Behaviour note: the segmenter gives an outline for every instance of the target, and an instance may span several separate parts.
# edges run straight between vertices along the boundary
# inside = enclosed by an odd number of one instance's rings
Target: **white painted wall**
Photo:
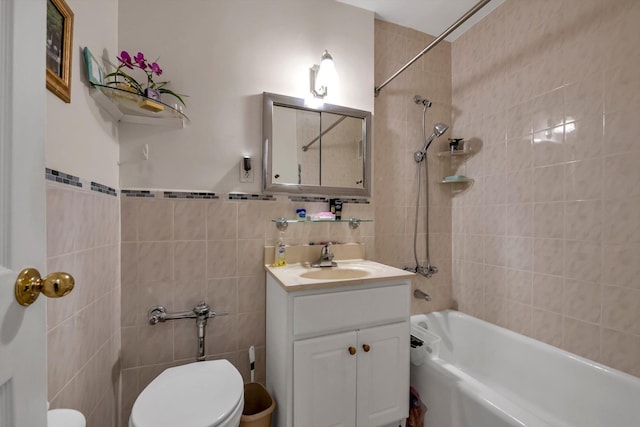
[[[117,125],[98,107],[90,96],[84,63],[81,51],[87,45],[97,59],[101,59],[104,49],[112,53],[117,50],[117,18],[118,0],[65,0],[74,13],[74,21],[71,84],[71,103],[65,103],[52,93],[47,90],[46,166],[50,168],[116,188],[119,182],[117,161],[119,153]]]
[[[127,0],[119,3],[119,48],[135,52],[141,49],[149,59],[158,57],[166,78],[178,92],[188,94],[186,114],[192,119],[187,128],[179,130],[127,124],[120,125],[120,181],[122,188],[141,188],[257,192],[261,191],[262,125],[262,91],[305,98],[309,88],[309,67],[319,62],[322,51],[328,49],[335,61],[341,83],[328,102],[373,112],[374,32],[374,14],[331,0]],[[254,183],[240,185],[238,165],[242,155],[252,155],[255,167]],[[143,144],[149,144],[150,160],[143,161],[142,150]]]

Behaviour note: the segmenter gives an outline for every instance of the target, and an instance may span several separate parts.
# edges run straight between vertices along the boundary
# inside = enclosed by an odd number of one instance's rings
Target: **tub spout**
[[[431,301],[431,297],[426,293],[419,289],[416,289],[413,294],[415,298],[427,301]]]

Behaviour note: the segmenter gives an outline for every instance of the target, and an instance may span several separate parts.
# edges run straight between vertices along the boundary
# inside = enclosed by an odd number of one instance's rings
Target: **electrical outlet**
[[[248,171],[244,170],[243,162],[240,162],[239,168],[240,174],[240,182],[243,183],[252,183],[254,180],[254,175],[253,168],[252,168]]]

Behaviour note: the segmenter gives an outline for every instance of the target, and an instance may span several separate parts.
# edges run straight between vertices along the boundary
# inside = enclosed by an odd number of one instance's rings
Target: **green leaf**
[[[161,89],[158,89],[160,93],[165,93],[171,95],[175,97],[186,107],[186,105],[181,96],[177,94],[171,90],[169,89],[163,88],[159,88]],[[187,95],[182,95],[182,96],[186,96]]]

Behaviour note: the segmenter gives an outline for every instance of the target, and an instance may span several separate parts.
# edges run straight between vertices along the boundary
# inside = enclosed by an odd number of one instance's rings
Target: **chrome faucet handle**
[[[149,317],[149,322],[151,325],[155,325],[159,322],[163,322],[166,321],[166,308],[161,305],[157,305],[159,306],[152,307],[149,311],[148,313]]]
[[[330,250],[330,248],[332,244],[331,242],[327,242],[323,247],[321,251],[321,255],[323,259],[333,260],[334,255]]]

